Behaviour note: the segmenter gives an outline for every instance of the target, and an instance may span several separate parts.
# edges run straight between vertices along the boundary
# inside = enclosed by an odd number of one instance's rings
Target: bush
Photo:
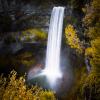
[[[49,90],[47,91],[48,90],[43,90],[43,89],[36,86],[32,86],[30,89],[25,83],[25,78],[24,76],[17,78],[16,74],[17,75],[16,71],[11,71],[11,72],[8,77],[8,78],[3,77],[3,75],[0,76],[0,100],[56,100],[53,92]]]

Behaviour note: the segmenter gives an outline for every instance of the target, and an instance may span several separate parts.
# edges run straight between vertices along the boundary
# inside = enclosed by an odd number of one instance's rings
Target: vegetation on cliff
[[[19,99],[24,100],[56,100],[54,93],[55,92],[53,92],[49,90],[44,90],[41,88],[37,86],[28,87],[26,84],[25,77],[26,76],[22,76],[18,78],[16,71],[12,70],[8,77],[8,78],[3,77],[3,75],[0,76],[0,100],[21,100]]]
[[[82,79],[80,81],[76,80],[78,81],[76,87],[77,87],[76,91],[74,95],[78,95],[76,96],[76,100],[99,100],[100,98],[100,13],[99,15],[100,8],[100,4],[99,0],[93,0],[90,4],[87,4],[85,8],[83,8],[84,13],[85,11],[85,18],[84,16],[83,21],[85,28],[85,33],[84,31],[85,36],[85,40],[86,38],[84,45],[83,44],[84,50],[83,48],[84,51],[84,56],[82,57],[87,57],[90,64],[90,68],[91,67],[89,72],[88,73],[84,72],[80,78]],[[77,39],[77,33],[74,29],[73,31],[73,26],[69,25],[65,30],[65,31],[67,42],[69,45],[77,50],[83,49],[81,47],[79,47],[81,42],[80,41],[78,37]],[[72,33],[71,34],[71,35],[68,34]],[[87,43],[87,47],[86,45]]]

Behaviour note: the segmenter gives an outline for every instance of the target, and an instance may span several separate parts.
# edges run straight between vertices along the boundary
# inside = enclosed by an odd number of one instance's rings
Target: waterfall
[[[54,7],[51,14],[50,24],[49,28],[48,39],[47,45],[46,60],[45,67],[44,71],[43,71],[45,75],[49,78],[50,81],[54,82],[56,80],[54,79],[61,78],[62,74],[61,75],[60,64],[60,51],[61,47],[62,31],[63,23],[64,11],[64,7]]]
[[[60,67],[60,51],[61,47],[62,31],[63,23],[64,11],[64,7],[54,7],[52,11],[51,16],[49,30],[48,37],[47,48],[46,57],[45,68],[43,70],[38,68],[37,66],[37,68],[33,68],[33,70],[31,69],[28,74],[28,80],[34,79],[40,77],[46,76],[46,78],[49,83],[50,86],[51,84],[51,88],[54,88],[56,84],[55,84],[57,79],[63,78],[62,77],[62,73]],[[33,80],[32,82],[34,82]]]

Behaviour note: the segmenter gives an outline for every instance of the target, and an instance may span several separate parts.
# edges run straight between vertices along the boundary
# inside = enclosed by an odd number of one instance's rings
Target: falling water
[[[33,70],[29,71],[28,76],[28,80],[30,80],[34,78],[34,79],[39,77],[42,76],[46,76],[47,80],[48,80],[50,85],[51,85],[51,88],[54,88],[56,84],[55,84],[57,79],[61,78],[62,76],[62,74],[60,68],[60,51],[61,47],[62,31],[63,23],[64,11],[64,7],[54,7],[51,14],[50,24],[49,28],[48,39],[47,45],[46,60],[45,67],[42,71],[42,69],[34,68]]]
[[[47,49],[46,56],[46,62],[44,72],[47,77],[48,77],[50,81],[54,82],[57,78],[61,78],[62,74],[61,75],[60,64],[60,52],[61,46],[62,30],[63,23],[64,11],[64,7],[54,7],[52,11],[50,22],[48,37]]]

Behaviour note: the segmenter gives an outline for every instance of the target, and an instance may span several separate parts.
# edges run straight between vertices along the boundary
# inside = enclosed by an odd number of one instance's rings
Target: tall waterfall
[[[56,79],[61,77],[62,76],[60,68],[60,53],[61,45],[62,31],[63,23],[64,11],[64,7],[54,7],[51,14],[50,24],[49,28],[48,39],[47,45],[46,60],[44,72],[50,80],[50,81],[54,82],[55,80]]]

